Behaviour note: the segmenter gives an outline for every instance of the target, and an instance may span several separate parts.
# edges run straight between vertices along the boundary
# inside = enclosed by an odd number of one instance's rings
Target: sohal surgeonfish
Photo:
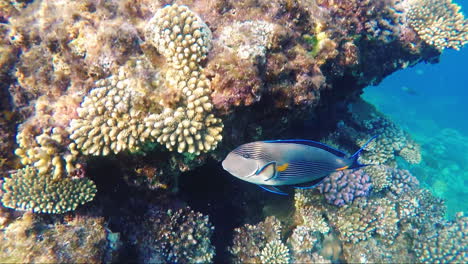
[[[363,147],[354,154],[348,157],[344,152],[318,142],[307,140],[283,140],[261,141],[253,142],[241,145],[227,155],[222,164],[223,168],[235,177],[248,182],[256,184],[268,191],[279,194],[288,195],[283,191],[276,186],[290,185],[296,188],[312,188],[321,183],[323,179],[334,172],[349,169],[354,169],[369,165],[358,163],[359,153],[377,136],[374,136],[365,143]]]

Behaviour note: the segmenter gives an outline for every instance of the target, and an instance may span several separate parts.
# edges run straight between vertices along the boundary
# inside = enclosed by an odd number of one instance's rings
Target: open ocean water
[[[440,62],[436,64],[430,64],[420,63],[416,65],[394,73],[386,78],[376,87],[366,87],[363,98],[375,106],[413,136],[416,141],[421,145],[423,153],[422,164],[408,166],[402,162],[401,166],[405,166],[427,187],[437,196],[446,200],[447,209],[447,216],[452,217],[457,211],[467,211],[468,207],[468,78],[468,50],[465,46],[459,51],[445,50],[440,58]],[[456,1],[466,13],[468,6],[468,1]]]
[[[362,99],[355,96],[363,86],[417,58],[427,59],[439,56],[435,47],[411,35],[420,33],[410,19],[411,6],[424,14],[429,6],[451,6],[448,0],[140,0],[0,0],[0,263],[384,263],[468,263],[468,103],[468,46],[459,51],[444,49],[437,64],[419,63],[388,75],[376,86],[365,87]],[[463,11],[467,14],[468,0],[458,1]],[[439,21],[451,21],[445,16],[427,16],[438,17]]]

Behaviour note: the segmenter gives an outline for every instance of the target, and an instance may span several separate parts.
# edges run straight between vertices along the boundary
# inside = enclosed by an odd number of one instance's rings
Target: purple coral
[[[370,176],[362,170],[346,170],[344,171],[335,172],[325,179],[321,185],[319,185],[320,192],[324,194],[328,202],[337,206],[342,206],[346,204],[350,203],[357,197],[368,196],[371,186]]]

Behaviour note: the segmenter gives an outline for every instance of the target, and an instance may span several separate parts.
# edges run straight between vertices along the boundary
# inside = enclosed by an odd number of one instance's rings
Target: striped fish
[[[223,168],[234,176],[242,180],[259,185],[262,188],[268,191],[279,194],[288,195],[276,186],[290,185],[296,188],[312,188],[321,183],[323,179],[334,172],[349,169],[356,169],[367,165],[358,162],[359,154],[376,136],[374,136],[365,143],[356,153],[349,157],[343,152],[321,143],[308,140],[283,140],[261,141],[253,142],[241,145],[227,155],[222,164]]]

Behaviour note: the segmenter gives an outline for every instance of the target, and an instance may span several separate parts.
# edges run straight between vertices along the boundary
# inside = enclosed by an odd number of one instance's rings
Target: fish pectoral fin
[[[267,169],[268,167],[273,166],[272,168],[273,170],[272,177],[266,180],[269,180],[273,178],[277,175],[276,166],[276,161],[272,161],[270,162],[269,162],[262,167],[258,170],[257,171],[255,174],[256,175],[258,175]]]
[[[293,186],[294,188],[299,189],[310,189],[314,188],[322,182],[324,178],[326,178],[327,177],[324,177],[311,181],[296,185]]]
[[[282,191],[274,186],[268,185],[258,185],[258,186],[267,191],[270,192],[277,194],[284,195],[288,195],[287,193]]]

